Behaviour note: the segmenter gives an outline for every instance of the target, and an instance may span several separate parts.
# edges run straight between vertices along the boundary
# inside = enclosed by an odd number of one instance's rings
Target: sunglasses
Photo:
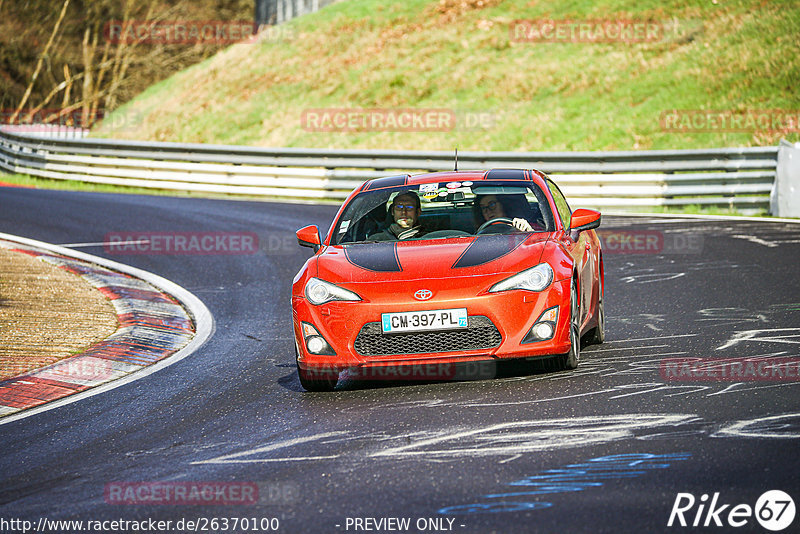
[[[402,210],[404,209],[409,210],[414,210],[416,209],[416,205],[412,204],[395,204],[393,209]]]

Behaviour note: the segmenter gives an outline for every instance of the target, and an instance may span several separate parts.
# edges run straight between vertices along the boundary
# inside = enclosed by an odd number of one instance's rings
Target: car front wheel
[[[597,326],[593,328],[587,339],[589,344],[603,344],[605,337],[605,325],[604,302],[603,290],[601,285],[597,306]]]
[[[580,358],[580,330],[579,322],[580,318],[578,296],[576,285],[574,279],[571,281],[570,296],[570,350],[566,355],[562,356],[562,369],[571,370],[577,368]]]
[[[296,361],[298,374],[301,385],[305,390],[312,392],[322,392],[333,391],[338,381],[339,375],[338,371],[328,370],[308,370],[302,369],[297,361],[297,351],[296,353]]]

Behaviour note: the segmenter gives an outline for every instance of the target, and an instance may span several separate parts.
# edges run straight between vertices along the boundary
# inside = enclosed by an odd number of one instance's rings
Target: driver
[[[406,191],[398,194],[393,200],[389,209],[394,221],[387,229],[369,238],[377,241],[402,240],[414,237],[421,237],[425,232],[419,223],[419,219],[421,212],[421,203],[419,197],[415,191]]]
[[[521,217],[513,217],[506,214],[511,212],[511,209],[506,210],[509,200],[503,196],[499,197],[495,195],[477,195],[474,201],[476,220],[476,224],[478,227],[485,222],[499,218],[507,218],[512,219],[514,228],[520,231],[527,232],[532,232],[533,228],[527,220]]]

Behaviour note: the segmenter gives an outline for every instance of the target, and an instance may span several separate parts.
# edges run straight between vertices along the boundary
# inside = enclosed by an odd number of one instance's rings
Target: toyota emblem
[[[420,289],[414,293],[414,298],[417,300],[424,301],[428,300],[433,297],[433,293],[431,290],[425,289]]]

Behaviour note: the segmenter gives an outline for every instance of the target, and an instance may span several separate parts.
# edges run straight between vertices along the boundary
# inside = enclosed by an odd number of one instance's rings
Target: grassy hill
[[[668,110],[779,110],[800,115],[800,4],[793,0],[740,1],[568,0],[555,3],[541,0],[343,0],[317,13],[299,18],[256,44],[238,44],[153,86],[118,110],[117,127],[99,128],[94,135],[134,139],[274,146],[356,148],[496,150],[610,150],[775,145],[781,137],[798,142],[798,133],[759,131],[744,132],[665,132],[661,121]],[[396,109],[401,108],[450,110],[460,121],[451,131],[401,132],[393,131],[321,132],[302,127],[302,118],[309,109]],[[650,21],[664,30],[658,39],[647,42],[526,42],[513,39],[512,26],[519,19]],[[480,127],[465,127],[463,119],[478,116],[489,120]]]

